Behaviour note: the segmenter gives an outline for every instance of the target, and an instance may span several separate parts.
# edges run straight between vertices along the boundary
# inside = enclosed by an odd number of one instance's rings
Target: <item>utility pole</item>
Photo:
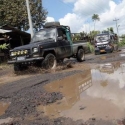
[[[30,10],[29,5],[29,0],[26,0],[27,10],[28,15],[29,23],[31,34],[31,38],[32,38],[34,34],[33,30],[33,26],[32,23]]]
[[[118,36],[119,36],[118,27],[117,21],[120,20],[115,18],[116,19],[112,20],[116,22],[116,27]]]

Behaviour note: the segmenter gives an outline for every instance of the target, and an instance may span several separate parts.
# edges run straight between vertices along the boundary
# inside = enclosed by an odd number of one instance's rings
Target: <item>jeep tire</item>
[[[77,52],[76,57],[79,62],[81,62],[85,60],[85,53],[83,48],[79,48]]]
[[[15,62],[14,67],[14,71],[21,71],[22,69],[20,64],[16,64]]]
[[[43,68],[48,69],[55,69],[57,64],[56,58],[54,54],[50,53],[46,55],[45,58],[42,63]]]

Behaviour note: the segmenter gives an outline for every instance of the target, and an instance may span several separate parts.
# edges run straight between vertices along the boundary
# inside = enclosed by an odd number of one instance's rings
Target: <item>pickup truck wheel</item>
[[[55,69],[55,68],[57,64],[56,58],[54,54],[50,53],[46,55],[45,58],[42,63],[43,68],[48,69]]]
[[[78,51],[76,57],[79,62],[81,62],[85,60],[85,53],[83,49],[84,48],[82,48],[78,49]]]

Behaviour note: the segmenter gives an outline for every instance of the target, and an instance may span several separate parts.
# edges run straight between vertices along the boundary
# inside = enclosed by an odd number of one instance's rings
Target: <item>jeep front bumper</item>
[[[23,60],[16,60],[18,59],[14,60],[8,61],[8,64],[21,63],[25,63],[32,62],[39,61],[44,59],[44,57],[38,57],[34,58],[27,58]]]

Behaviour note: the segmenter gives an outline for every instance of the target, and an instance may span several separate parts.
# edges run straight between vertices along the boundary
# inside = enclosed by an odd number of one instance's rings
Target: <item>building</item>
[[[10,30],[11,32],[4,33],[0,33],[0,45],[5,44],[3,43],[9,44],[8,48],[5,50],[0,49],[0,58],[2,58],[3,61],[5,59],[3,59],[6,55],[7,58],[9,55],[9,50],[19,46],[29,44],[31,37],[32,36],[28,33],[23,31],[21,31],[18,29],[8,25],[3,25],[5,26],[1,26],[0,28],[4,30]]]

